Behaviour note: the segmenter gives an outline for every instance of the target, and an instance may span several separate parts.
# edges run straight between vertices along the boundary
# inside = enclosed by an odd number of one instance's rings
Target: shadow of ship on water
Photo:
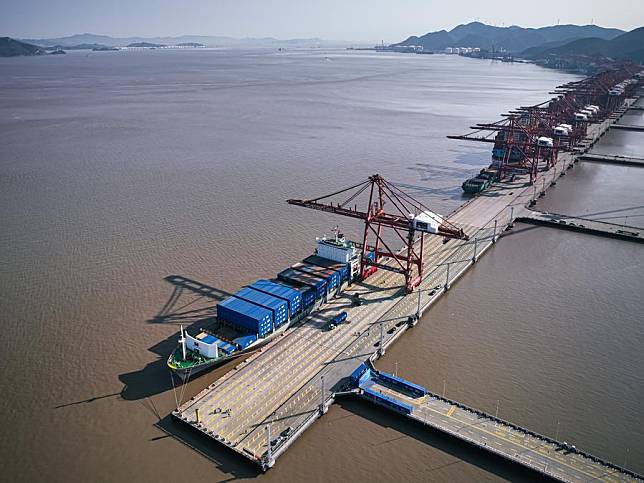
[[[170,414],[162,414],[157,409],[151,397],[176,389],[175,397],[181,393],[183,401],[227,372],[240,361],[234,360],[219,367],[186,384],[185,388],[175,387],[166,363],[168,354],[176,347],[179,336],[179,331],[148,349],[159,357],[139,371],[121,374],[118,379],[125,385],[120,393],[110,394],[62,405],[61,407],[92,402],[97,399],[120,395],[124,400],[141,402],[158,420],[154,425],[165,434],[150,439],[152,443],[170,437],[202,455],[215,465],[217,469],[230,477],[225,482],[243,478],[255,478],[262,474],[261,469],[225,446],[219,444],[193,428],[177,420]],[[520,479],[524,481],[544,481],[535,473],[496,456],[484,454],[479,450],[436,431],[429,430],[407,420],[401,416],[354,398],[343,398],[338,400],[339,406],[353,414],[360,416],[378,425],[391,428],[401,433],[400,438],[410,437],[457,458],[452,464],[458,464],[464,461],[505,479]],[[165,278],[173,287],[172,293],[157,314],[146,322],[152,324],[180,324],[187,328],[195,328],[207,325],[213,320],[215,304],[231,295],[224,291],[184,277],[173,275]]]
[[[163,279],[173,286],[172,293],[156,315],[146,321],[150,324],[171,324],[177,326],[182,324],[185,328],[194,329],[208,325],[214,321],[215,309],[216,304],[230,295],[227,291],[178,275],[170,275]],[[174,389],[172,376],[166,364],[167,358],[177,345],[179,337],[179,330],[177,332],[147,349],[159,357],[140,370],[119,375],[119,379],[124,386],[120,394],[124,400],[140,400]]]

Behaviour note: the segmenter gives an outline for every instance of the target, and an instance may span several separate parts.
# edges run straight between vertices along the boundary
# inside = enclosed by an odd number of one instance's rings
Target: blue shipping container
[[[254,335],[247,335],[245,336],[241,336],[234,339],[233,342],[239,346],[241,351],[242,350],[246,348],[257,340],[257,337]]]
[[[312,255],[303,260],[303,262],[309,264],[331,269],[339,273],[341,282],[348,282],[350,274],[350,268],[349,264],[337,262],[316,255]]]
[[[284,300],[246,286],[234,294],[235,297],[268,309],[272,312],[272,319],[273,327],[278,327],[288,320],[288,302]]]
[[[292,317],[300,312],[302,305],[302,298],[299,291],[291,287],[275,282],[267,280],[258,280],[250,285],[251,288],[274,296],[288,301],[290,314],[290,317]]]
[[[315,295],[316,299],[322,298],[326,293],[327,282],[321,278],[289,268],[278,274],[278,279],[294,285],[314,287],[315,291]]]
[[[340,278],[339,273],[331,270],[314,265],[307,264],[303,263],[298,263],[290,267],[296,270],[304,272],[312,275],[318,277],[322,278],[327,281],[329,291],[336,289],[339,285]]]
[[[201,341],[202,342],[206,344],[211,344],[220,342],[220,340],[211,335],[207,335],[207,336],[202,338]]]
[[[217,344],[218,348],[228,355],[236,351],[236,347],[226,342],[220,340]]]
[[[247,302],[234,297],[230,297],[216,305],[218,318],[234,326],[245,330],[253,334],[258,334],[259,338],[264,337],[272,330],[272,314],[269,310]]]
[[[302,295],[303,304],[304,308],[308,309],[310,307],[315,303],[315,292],[313,288],[307,288],[303,290]]]

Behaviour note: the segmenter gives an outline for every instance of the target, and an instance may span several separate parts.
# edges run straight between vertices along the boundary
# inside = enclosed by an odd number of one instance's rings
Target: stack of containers
[[[252,335],[247,335],[238,337],[233,340],[234,343],[242,350],[246,348],[258,339],[257,338],[256,336],[251,334]]]
[[[324,279],[290,268],[288,268],[278,274],[277,278],[280,280],[295,286],[305,286],[312,287],[315,291],[315,298],[319,299],[325,296],[326,293],[327,283]]]
[[[330,269],[335,271],[339,273],[340,279],[340,283],[347,282],[349,281],[349,264],[342,263],[338,262],[315,255],[311,255],[302,261],[307,264],[321,267]]]
[[[218,348],[222,351],[227,355],[229,355],[236,351],[237,349],[235,345],[233,345],[221,340],[218,340],[217,344]]]
[[[279,298],[287,301],[289,309],[289,318],[291,318],[300,312],[302,305],[302,295],[298,290],[272,281],[260,279],[250,285],[251,288]]]
[[[326,280],[329,292],[338,288],[340,276],[337,272],[317,266],[301,263],[297,263],[290,267],[298,271],[306,273]]]
[[[303,308],[306,309],[314,305],[315,301],[315,289],[308,287],[307,288],[303,288],[301,293],[302,295]]]
[[[219,319],[228,323],[232,326],[257,335],[260,339],[264,337],[272,330],[272,314],[270,310],[264,308],[234,297],[230,297],[217,305],[217,314]]]
[[[262,307],[271,311],[273,328],[277,328],[288,320],[288,302],[284,300],[246,286],[234,294],[235,297],[258,306]]]

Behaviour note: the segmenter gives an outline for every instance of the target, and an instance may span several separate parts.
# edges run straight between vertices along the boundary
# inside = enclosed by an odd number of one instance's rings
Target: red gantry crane
[[[635,75],[636,67],[628,66],[608,70],[582,80],[568,83],[555,89],[556,97],[532,106],[523,106],[504,115],[502,120],[492,123],[479,123],[470,127],[473,131],[464,135],[446,136],[451,139],[468,140],[494,143],[492,154],[493,161],[490,167],[498,170],[498,178],[502,179],[509,174],[530,174],[530,183],[534,183],[541,163],[546,170],[555,165],[559,151],[572,151],[586,136],[589,123],[602,121],[616,108],[622,104],[625,97],[631,95],[636,85]]]
[[[286,203],[363,220],[365,225],[363,238],[360,270],[363,279],[369,275],[371,266],[405,275],[405,289],[410,293],[422,280],[423,268],[424,234],[434,234],[449,239],[469,239],[463,230],[450,223],[441,216],[435,213],[391,182],[386,181],[382,176],[375,174],[362,182],[327,195],[305,200],[289,199]],[[404,243],[405,247],[399,252],[392,250],[381,234],[383,228],[391,229]],[[365,197],[368,192],[368,204],[365,211],[358,210],[357,200]],[[393,259],[395,263],[380,263],[381,258]],[[334,204],[332,199],[339,196],[346,199]],[[373,249],[373,260],[368,258],[367,253]],[[370,239],[374,240],[373,245],[367,245]]]

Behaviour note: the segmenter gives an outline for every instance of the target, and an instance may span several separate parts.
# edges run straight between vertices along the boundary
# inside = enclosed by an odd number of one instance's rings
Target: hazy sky
[[[312,37],[334,40],[377,41],[394,42],[413,34],[422,34],[432,30],[450,29],[459,24],[475,20],[502,26],[517,25],[535,27],[559,23],[594,24],[627,30],[644,25],[644,0],[417,0],[120,0],[17,0],[3,2],[0,18],[0,35],[19,37],[54,37],[86,32],[120,36],[159,36],[189,34],[219,35],[237,37],[275,37],[279,38]]]

